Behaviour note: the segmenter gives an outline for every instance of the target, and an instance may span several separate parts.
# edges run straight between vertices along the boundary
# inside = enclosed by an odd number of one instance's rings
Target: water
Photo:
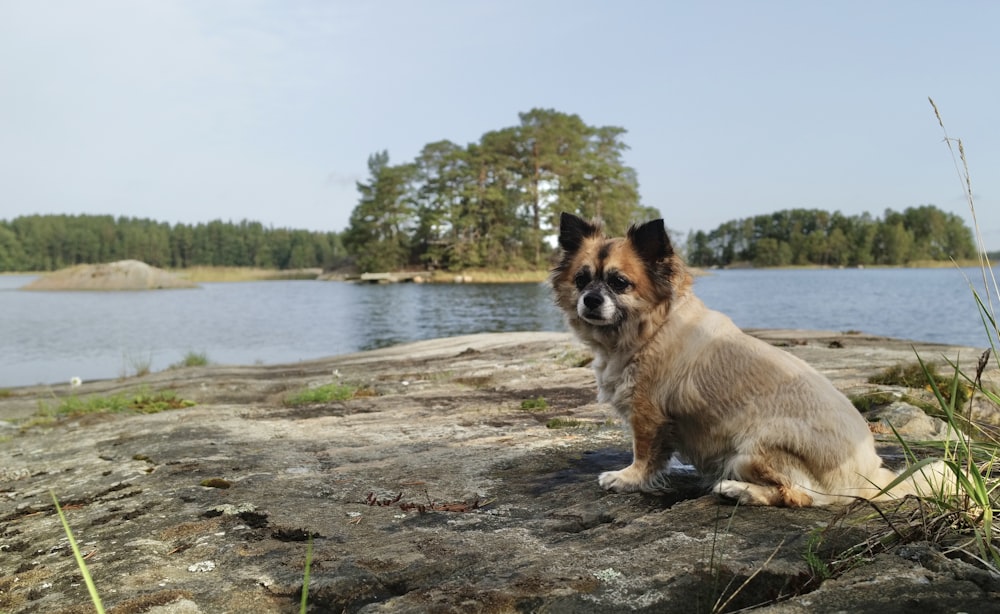
[[[111,293],[69,292],[22,292],[15,290],[33,278],[26,276],[0,276],[0,387],[68,382],[70,378],[97,379],[118,377],[148,363],[155,372],[181,360],[189,352],[205,352],[213,363],[240,364],[293,362],[422,339],[488,331],[565,330],[560,314],[552,307],[548,289],[542,284],[458,285],[365,285],[333,282],[287,281],[203,284],[201,289]],[[742,327],[850,330],[916,340],[983,346],[987,340],[973,299],[961,272],[949,269],[751,270],[719,271],[696,280],[696,292],[711,307],[726,312]],[[979,278],[978,270],[967,270],[970,280]]]

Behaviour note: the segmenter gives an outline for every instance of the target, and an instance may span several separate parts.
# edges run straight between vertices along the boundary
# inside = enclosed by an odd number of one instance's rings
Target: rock
[[[22,290],[137,290],[160,289],[195,288],[197,284],[160,269],[135,260],[125,260],[106,264],[86,265],[79,265],[45,275],[24,286]]]
[[[630,461],[629,443],[606,406],[598,405],[585,351],[563,333],[506,333],[435,340],[291,365],[234,367],[212,366],[150,374],[141,385],[174,391],[197,406],[151,414],[91,414],[50,424],[5,433],[0,444],[0,516],[0,612],[80,612],[89,601],[49,494],[58,495],[106,607],[135,612],[290,612],[298,609],[308,543],[313,543],[309,611],[388,612],[543,611],[555,612],[730,611],[771,602],[761,611],[806,612],[1000,611],[996,575],[930,545],[873,554],[825,581],[815,561],[861,543],[887,526],[866,506],[857,517],[839,509],[736,508],[706,494],[698,479],[678,465],[671,490],[659,496],[609,494],[598,487],[597,474]],[[845,391],[863,385],[868,374],[913,356],[910,342],[800,331],[757,331],[758,335],[776,344],[795,339],[786,349],[810,361]],[[0,417],[23,422],[54,394],[110,395],[138,385],[128,381],[86,382],[71,392],[43,387],[17,389],[0,401]],[[353,399],[293,407],[283,402],[290,393],[333,381],[359,391]],[[228,489],[202,487],[205,479],[225,479]],[[951,352],[952,348],[923,345],[917,351]]]
[[[950,439],[955,437],[955,433],[951,431],[943,420],[927,415],[923,410],[911,404],[901,401],[895,401],[886,407],[872,412],[870,417],[878,419],[886,428],[881,432],[891,433],[893,427],[904,438],[917,441],[938,441]]]

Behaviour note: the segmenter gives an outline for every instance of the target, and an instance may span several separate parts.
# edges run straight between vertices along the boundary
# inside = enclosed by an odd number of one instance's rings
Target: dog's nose
[[[603,298],[600,294],[594,293],[589,293],[583,296],[583,300],[584,304],[587,308],[592,310],[600,307],[603,302]]]

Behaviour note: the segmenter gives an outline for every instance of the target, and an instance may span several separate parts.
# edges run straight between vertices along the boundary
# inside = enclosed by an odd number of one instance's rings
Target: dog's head
[[[552,273],[551,279],[557,303],[566,314],[569,322],[578,333],[596,335],[606,339],[624,334],[640,335],[651,313],[667,309],[674,289],[673,281],[680,263],[672,247],[662,219],[632,226],[623,238],[609,238],[604,235],[599,222],[589,222],[569,213],[561,213],[559,241],[563,256]]]

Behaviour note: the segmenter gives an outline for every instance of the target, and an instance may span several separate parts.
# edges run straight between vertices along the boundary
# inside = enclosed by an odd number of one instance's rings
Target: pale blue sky
[[[1000,3],[989,1],[777,1],[657,2],[531,1],[268,1],[0,0],[0,220],[33,213],[108,213],[190,223],[248,218],[268,225],[341,231],[357,199],[355,181],[365,178],[367,155],[386,148],[393,162],[412,161],[423,145],[443,138],[465,145],[485,132],[517,124],[517,114],[537,106],[577,114],[588,124],[624,126],[628,163],[637,170],[644,204],[657,207],[675,231],[710,230],[726,220],[795,207],[873,213],[930,203],[969,219],[968,206],[927,98],[937,101],[951,135],[964,139],[980,221],[989,249],[1000,249]]]

